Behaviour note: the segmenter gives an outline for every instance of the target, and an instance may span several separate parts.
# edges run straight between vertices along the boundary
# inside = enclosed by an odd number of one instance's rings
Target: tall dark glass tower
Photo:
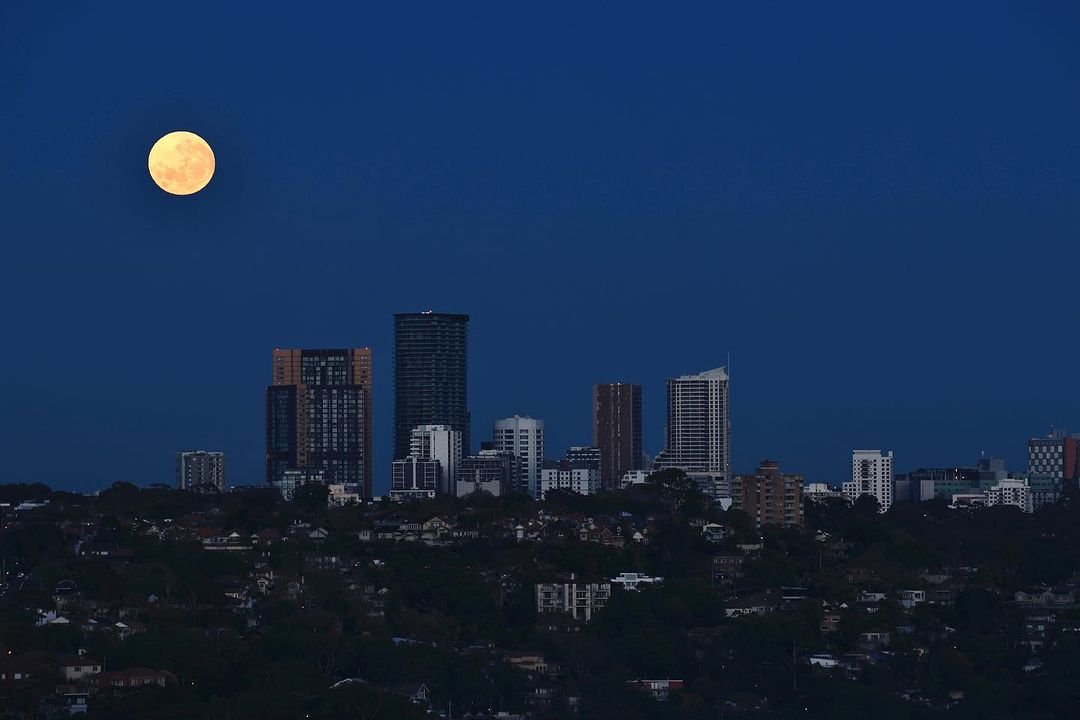
[[[266,481],[272,483],[280,480],[284,471],[296,469],[324,470],[329,481],[361,486],[364,497],[372,496],[371,418],[372,360],[370,349],[273,350],[273,383],[266,388]]]
[[[467,337],[468,315],[427,312],[395,314],[394,389],[395,393],[394,434],[394,459],[400,459],[409,456],[411,431],[419,425],[432,424],[446,425],[461,432],[463,455],[470,454],[470,417],[467,406]]]
[[[637,384],[615,383],[595,385],[593,394],[594,444],[600,451],[601,486],[609,492],[618,489],[620,480],[627,471],[641,469],[642,465],[642,386]]]

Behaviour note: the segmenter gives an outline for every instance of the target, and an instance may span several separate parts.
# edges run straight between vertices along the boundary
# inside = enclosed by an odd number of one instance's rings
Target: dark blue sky
[[[471,313],[471,406],[476,440],[487,437],[492,419],[517,412],[547,420],[550,454],[591,439],[590,388],[595,381],[643,382],[647,450],[662,446],[664,377],[733,362],[733,457],[740,471],[769,456],[812,480],[842,481],[854,446],[894,448],[899,468],[973,462],[981,450],[1024,463],[1025,439],[1054,423],[1080,429],[1075,374],[1079,344],[1075,283],[1080,254],[1080,16],[1075,3],[1003,2],[491,3],[52,3],[8,0],[0,4],[0,290],[4,318],[0,364],[0,478],[90,490],[117,480],[171,482],[174,449],[225,449],[232,483],[259,482],[262,472],[263,394],[273,346],[372,346],[375,354],[376,492],[387,486],[390,456],[392,312],[431,309]],[[146,175],[146,152],[157,137],[176,128],[197,131],[213,145],[219,165],[210,187],[193,198],[167,196]]]

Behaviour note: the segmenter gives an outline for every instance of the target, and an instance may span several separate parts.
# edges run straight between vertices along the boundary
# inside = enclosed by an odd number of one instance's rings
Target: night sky
[[[973,2],[423,3],[48,2],[9,0],[0,3],[0,409],[0,481],[41,481],[63,488],[96,489],[115,481],[172,482],[175,449],[224,449],[232,485],[262,480],[263,396],[273,347],[373,347],[375,376],[375,490],[387,488],[391,456],[392,313],[427,309],[471,313],[470,398],[475,442],[488,437],[492,419],[519,412],[547,420],[549,457],[591,440],[591,384],[610,380],[644,384],[646,450],[663,446],[664,378],[723,365],[731,353],[734,469],[747,472],[766,456],[814,481],[843,481],[853,447],[894,448],[897,468],[973,463],[984,450],[1024,470],[1026,439],[1056,425],[1080,430],[1076,388],[1080,212],[1080,9],[1075,2]],[[146,174],[146,153],[158,136],[175,129],[194,130],[214,146],[218,171],[205,191],[189,198],[165,195]]]

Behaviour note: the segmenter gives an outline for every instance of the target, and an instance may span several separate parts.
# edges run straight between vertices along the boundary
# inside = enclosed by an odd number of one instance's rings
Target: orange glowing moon
[[[149,153],[148,162],[149,173],[154,181],[162,190],[175,195],[190,195],[202,190],[210,181],[215,171],[215,159],[214,154],[208,143],[196,134],[185,131],[175,131],[167,134],[154,143]]]

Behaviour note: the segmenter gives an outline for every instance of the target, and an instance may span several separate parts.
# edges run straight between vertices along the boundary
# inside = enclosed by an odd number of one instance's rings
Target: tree
[[[306,512],[317,514],[325,513],[329,491],[325,484],[318,482],[308,482],[295,489],[293,500],[297,507]]]

